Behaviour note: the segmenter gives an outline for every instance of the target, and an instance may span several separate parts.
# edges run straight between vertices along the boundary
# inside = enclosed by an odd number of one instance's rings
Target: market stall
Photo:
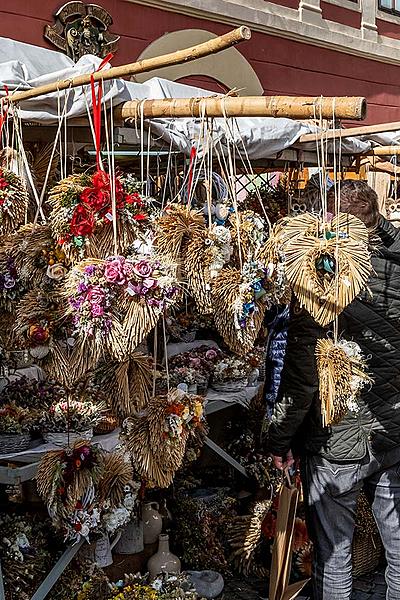
[[[277,570],[271,552],[278,512],[277,500],[282,482],[263,449],[265,414],[264,382],[272,329],[267,327],[272,312],[295,294],[319,323],[330,323],[364,286],[369,272],[366,231],[356,221],[326,220],[326,191],[331,182],[350,170],[355,154],[370,152],[372,143],[348,136],[341,141],[317,139],[324,119],[363,119],[365,99],[211,97],[206,91],[158,79],[139,84],[117,78],[153,68],[158,61],[113,68],[90,55],[74,63],[60,54],[3,39],[0,48],[0,77],[4,84],[0,124],[3,147],[0,157],[0,273],[1,339],[0,442],[1,526],[7,531],[1,544],[0,599],[124,599],[214,598],[221,595],[224,577],[236,572],[266,579]],[[301,581],[309,575],[311,548],[300,507],[295,526],[293,576]],[[332,258],[344,239],[350,240],[348,286],[338,289]],[[249,38],[245,27],[212,43],[213,47],[191,52],[192,59]],[[323,398],[327,423],[335,411],[335,398]],[[341,359],[352,376],[350,357],[341,346]],[[318,168],[303,181],[304,165]],[[187,51],[164,60],[186,60]],[[317,304],[309,286],[324,300]],[[311,259],[315,271],[306,271]]]

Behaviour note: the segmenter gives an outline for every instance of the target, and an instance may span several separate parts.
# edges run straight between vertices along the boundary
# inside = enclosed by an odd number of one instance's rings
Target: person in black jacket
[[[349,600],[352,592],[352,562],[351,551],[355,520],[356,501],[362,487],[367,492],[385,549],[387,561],[386,579],[388,587],[388,600],[400,600],[400,232],[379,214],[376,193],[363,181],[344,181],[340,190],[340,210],[359,217],[379,238],[379,244],[372,257],[373,272],[369,280],[367,289],[348,306],[339,317],[339,333],[344,339],[358,343],[366,359],[374,383],[363,391],[357,412],[349,412],[338,424],[324,427],[322,423],[315,352],[316,341],[329,335],[330,328],[321,328],[307,312],[292,301],[286,354],[277,402],[268,434],[268,447],[277,468],[285,468],[293,463],[293,453],[301,457],[302,478],[309,531],[314,544],[313,587],[315,600]],[[327,206],[334,206],[333,193],[329,193]]]

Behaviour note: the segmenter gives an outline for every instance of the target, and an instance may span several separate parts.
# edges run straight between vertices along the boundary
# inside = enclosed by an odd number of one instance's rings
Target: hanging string
[[[44,205],[43,204],[45,193],[47,188],[47,184],[50,176],[51,170],[52,165],[57,147],[60,134],[63,122],[60,118],[58,125],[56,133],[45,176],[43,184],[40,195],[39,202],[40,206]],[[71,89],[70,87],[67,91],[67,97],[66,101],[64,105],[64,110],[61,116],[65,118],[65,124],[66,122],[66,117],[67,105]],[[37,209],[34,220],[34,224],[36,225],[39,213]]]
[[[165,313],[163,313],[162,323],[163,325],[163,335],[164,349],[165,365],[167,388],[168,394],[170,391],[170,383],[168,358],[167,337],[166,332]]]
[[[156,394],[156,387],[157,371],[158,349],[158,325],[156,325],[154,329],[154,345],[153,354],[154,358],[153,363],[153,381],[152,392],[153,398]]]
[[[169,150],[167,162],[166,172],[163,191],[162,197],[161,210],[165,209],[164,208],[166,195],[167,188],[170,181],[171,160],[172,156],[172,137],[171,137]]]
[[[36,187],[33,178],[22,140],[22,134],[20,130],[19,117],[14,114],[13,117],[16,136],[19,153],[23,161],[24,168],[30,185],[41,217],[44,224],[46,222],[46,218],[41,205]]]
[[[0,141],[3,148],[3,129],[6,122],[7,124],[8,118],[9,105],[8,101],[9,91],[8,85],[4,84],[3,88],[6,94],[6,96],[1,98],[0,122]]]
[[[99,81],[97,89],[97,96],[95,86],[94,73],[92,73],[90,78],[91,94],[92,99],[93,121],[95,136],[96,165],[98,171],[103,170],[102,165],[100,152],[101,142],[101,113],[103,90],[103,80]],[[101,71],[108,62],[113,58],[113,54],[109,53],[103,60],[95,71],[95,73]]]
[[[247,162],[247,164],[243,159],[242,155],[240,151],[238,152],[239,156],[242,160],[243,166],[250,171],[250,172],[254,179],[256,176],[251,163],[247,149],[240,131],[239,125],[236,118],[232,120],[236,127],[239,139],[243,147],[244,154]],[[255,185],[254,187],[256,195],[264,216],[268,225],[269,231],[270,232],[272,225],[269,218],[260,194],[259,187]]]
[[[147,152],[146,173],[146,196],[150,196],[150,162],[151,140],[151,123],[150,121],[148,125],[147,138]]]
[[[229,179],[230,185],[232,197],[233,206],[235,213],[235,221],[237,233],[238,255],[239,255],[240,271],[242,271],[243,267],[243,260],[241,243],[240,230],[240,221],[239,217],[236,193],[236,174],[234,170],[234,164],[232,158],[230,143],[230,131],[228,126],[225,130],[228,132],[227,139],[227,149],[229,169],[230,169],[229,175]],[[226,98],[224,97],[221,105],[225,123],[226,126],[228,121],[227,116],[225,102]]]

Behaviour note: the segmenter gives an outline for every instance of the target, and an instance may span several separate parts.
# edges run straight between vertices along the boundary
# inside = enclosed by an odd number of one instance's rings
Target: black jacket
[[[400,446],[400,232],[382,217],[377,231],[382,243],[372,260],[374,272],[368,283],[369,289],[351,303],[339,317],[339,331],[345,339],[357,342],[368,359],[369,372],[374,380],[372,387],[364,392],[361,399],[359,412],[347,414],[339,424],[329,427],[322,427],[315,353],[315,347],[318,339],[326,336],[329,330],[319,326],[306,311],[292,307],[288,335],[287,349],[278,398],[268,435],[268,448],[273,454],[283,455],[291,448],[298,453],[320,454],[337,461],[352,461],[361,459],[366,453],[368,440],[374,451],[385,451]]]

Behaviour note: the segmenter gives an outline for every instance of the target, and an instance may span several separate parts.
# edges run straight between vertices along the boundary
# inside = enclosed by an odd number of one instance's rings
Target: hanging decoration
[[[214,282],[212,293],[214,312],[214,321],[217,329],[230,349],[241,356],[249,352],[253,347],[263,321],[266,308],[270,303],[263,283],[268,277],[268,271],[256,263],[254,269],[248,262],[241,273],[238,269],[229,267],[223,269]]]
[[[54,526],[64,534],[65,539],[71,542],[78,542],[82,537],[88,541],[91,533],[98,533],[104,530],[108,533],[112,533],[129,522],[137,508],[138,495],[140,484],[134,480],[132,464],[123,453],[117,450],[107,453],[91,443],[80,440],[71,449],[47,452],[40,461],[36,477],[38,492],[46,504]]]
[[[272,497],[271,499],[263,500],[256,502],[251,508],[250,514],[246,515],[241,515],[234,517],[228,528],[228,542],[232,550],[230,560],[238,571],[247,577],[251,574],[261,578],[265,578],[269,574],[269,570],[266,564],[261,565],[259,560],[255,560],[256,553],[263,540],[263,525],[264,521],[271,509],[272,505]]]
[[[185,453],[186,445],[192,432],[198,429],[205,430],[205,420],[203,404],[204,398],[197,396],[191,396],[178,389],[173,389],[165,395],[157,396],[151,399],[148,403],[146,409],[137,415],[129,418],[125,421],[121,436],[125,448],[130,454],[139,474],[151,484],[164,488],[170,485],[176,472],[181,466]]]
[[[77,541],[82,537],[88,539],[90,532],[98,527],[100,523],[100,511],[94,506],[95,488],[100,479],[103,467],[102,452],[99,448],[84,441],[78,441],[71,451],[67,450],[51,451],[45,454],[40,462],[36,476],[37,488],[39,494],[47,506],[49,514],[55,526],[63,531],[66,540]]]
[[[200,236],[204,230],[205,223],[202,213],[177,204],[171,204],[166,207],[164,215],[162,215],[157,224],[154,243],[158,254],[169,259],[170,261],[184,264],[182,250],[190,240]]]
[[[176,269],[174,265],[167,265],[154,258],[149,257],[141,258],[114,256],[104,260],[88,259],[77,264],[70,272],[66,281],[66,296],[68,300],[66,315],[72,317],[77,343],[74,347],[72,361],[75,365],[76,375],[82,375],[87,368],[94,368],[102,356],[108,354],[113,358],[124,362],[155,326],[162,312],[178,298],[179,289],[174,277]]]
[[[101,366],[97,376],[103,389],[110,399],[110,404],[113,411],[119,416],[124,419],[133,414],[145,408],[151,396],[152,383],[154,366],[152,357],[140,352],[135,352],[130,355],[128,360],[118,363],[114,361],[109,362]]]
[[[24,182],[21,178],[12,171],[2,167],[0,170],[0,235],[4,235],[15,231],[24,223],[28,208],[29,199],[29,195]]]
[[[289,283],[301,306],[307,310],[320,325],[325,326],[334,320],[350,303],[365,286],[371,271],[370,253],[368,247],[368,230],[360,220],[349,214],[341,213],[329,223],[324,223],[319,217],[308,214],[285,220],[277,225],[274,235],[275,241],[285,257],[285,272]]]
[[[144,203],[137,190],[138,186],[136,181],[129,177],[125,178],[117,175],[112,179],[103,171],[99,170],[92,176],[86,174],[70,175],[50,190],[48,201],[52,209],[50,214],[49,221],[53,236],[61,247],[69,259],[75,262],[87,256],[104,259],[113,247],[114,241],[112,199],[112,189],[114,190],[116,207],[117,247],[119,252],[123,253],[131,246],[140,235],[142,229],[140,224],[147,221],[147,214],[144,208]]]
[[[358,344],[352,341],[340,340],[335,343],[332,339],[327,338],[318,340],[316,348],[317,365],[322,418],[324,426],[336,424],[349,412],[358,412],[358,399],[363,389],[373,382],[367,371],[367,363]]]
[[[183,257],[183,266],[186,282],[188,287],[188,291],[194,298],[199,313],[204,315],[212,313],[213,307],[211,293],[212,284],[222,269],[229,261],[232,253],[231,240],[231,233],[229,229],[223,226],[214,224],[208,229],[204,228],[203,232],[195,236],[188,244]]]
[[[42,284],[45,277],[57,282],[61,281],[66,275],[68,268],[68,262],[64,253],[60,247],[56,244],[52,238],[50,228],[46,225],[29,223],[21,227],[12,235],[7,236],[4,241],[4,252],[11,256],[19,273],[21,278],[27,286],[31,287]]]

